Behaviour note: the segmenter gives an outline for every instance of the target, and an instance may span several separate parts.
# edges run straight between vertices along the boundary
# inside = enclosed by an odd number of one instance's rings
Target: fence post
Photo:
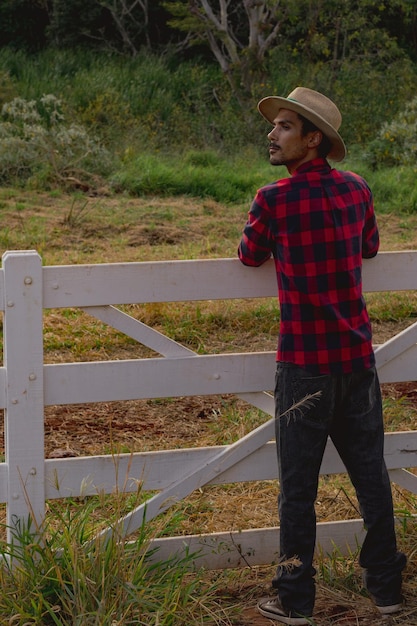
[[[7,522],[8,542],[14,537],[14,529],[27,523],[29,515],[39,524],[42,520],[45,512],[44,459],[44,404],[43,381],[43,329],[42,264],[40,256],[34,251],[11,251],[3,254],[4,288],[4,364],[6,372],[5,447],[8,486],[7,503]]]

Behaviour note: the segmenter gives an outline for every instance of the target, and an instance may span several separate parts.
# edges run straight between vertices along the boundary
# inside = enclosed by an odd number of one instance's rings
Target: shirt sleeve
[[[366,213],[362,239],[362,258],[371,258],[377,255],[379,247],[379,233],[373,204],[372,193],[370,192],[370,198]]]
[[[238,255],[240,260],[244,265],[253,266],[260,266],[270,258],[271,252],[270,210],[266,203],[261,191],[258,191],[250,209],[248,219],[243,232],[241,241],[238,248]]]

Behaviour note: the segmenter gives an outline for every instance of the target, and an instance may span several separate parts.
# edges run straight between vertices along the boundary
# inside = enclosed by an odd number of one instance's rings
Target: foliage
[[[0,599],[0,614],[7,623],[18,625],[107,626],[138,624],[168,626],[185,626],[191,623],[229,624],[216,602],[214,584],[204,584],[202,575],[198,572],[191,574],[194,555],[189,553],[184,556],[158,560],[157,554],[149,543],[157,534],[158,522],[152,531],[149,525],[142,525],[134,541],[128,542],[119,537],[115,524],[113,537],[105,541],[98,534],[94,538],[94,520],[100,507],[105,505],[98,497],[80,503],[72,502],[52,504],[43,526],[39,528],[29,521],[27,528],[20,524],[12,531],[12,542],[0,544],[0,554],[4,564],[0,571],[0,581],[2,592]],[[124,504],[120,493],[116,499],[116,506]]]
[[[383,124],[375,140],[369,143],[367,157],[372,167],[376,168],[380,167],[398,165],[415,165],[417,161],[417,97],[413,97],[392,121]]]
[[[230,83],[234,94],[241,103],[245,115],[245,101],[253,97],[259,83],[265,83],[272,72],[285,76],[283,65],[295,62],[308,67],[307,76],[311,76],[312,66],[315,75],[325,74],[320,80],[329,94],[337,93],[336,83],[339,73],[353,65],[361,68],[362,83],[367,74],[368,66],[387,72],[391,63],[397,59],[405,59],[406,55],[388,29],[387,15],[396,14],[405,6],[403,0],[382,0],[377,3],[373,0],[336,2],[332,0],[323,0],[313,3],[309,0],[284,0],[280,2],[265,0],[256,3],[246,0],[230,3],[225,0],[166,0],[165,5],[173,16],[169,25],[186,33],[186,43],[190,46],[197,42],[209,48],[222,71]],[[319,81],[310,77],[306,82],[313,87]],[[402,14],[404,21],[409,14],[405,10]]]
[[[0,107],[6,102],[7,102],[18,96],[16,87],[13,81],[8,73],[0,70]]]
[[[186,39],[195,38],[200,18],[200,35],[203,27],[201,20],[203,12],[208,16],[210,6],[214,15],[218,2],[192,0],[153,0],[114,0],[4,0],[0,5],[0,46],[11,45],[14,49],[37,50],[52,45],[60,47],[71,47],[83,44],[96,49],[106,46],[127,54],[135,54],[143,48],[158,50],[162,46],[168,46],[178,39],[178,28],[189,34]],[[343,51],[356,46],[361,38],[365,45],[367,37],[366,31],[370,31],[376,26],[382,28],[408,52],[416,55],[416,27],[414,2],[407,0],[363,0],[344,0],[340,3],[333,0],[322,0],[312,3],[307,0],[291,1],[265,0],[255,3],[242,0],[234,3],[226,2],[219,3],[229,11],[230,25],[239,48],[248,26],[245,16],[252,12],[258,16],[262,28],[258,33],[261,39],[270,34],[278,19],[280,32],[290,47],[304,47],[307,58],[311,53],[329,51],[332,56],[336,47]],[[170,13],[163,7],[167,1]],[[193,10],[198,9],[197,21]],[[256,30],[255,20],[251,20]]]
[[[98,0],[98,4],[106,9],[110,13],[121,42],[120,48],[135,57],[139,50],[138,43],[145,41],[148,48],[150,48],[150,40],[148,27],[149,23],[149,4],[148,0]]]
[[[249,199],[258,186],[265,180],[257,167],[253,167],[243,162],[237,167],[237,160],[225,160],[220,154],[213,151],[196,153],[192,151],[179,158],[173,163],[171,158],[165,158],[157,154],[149,154],[136,157],[123,165],[119,172],[115,173],[112,180],[113,189],[126,191],[134,195],[153,195],[166,196],[189,195],[201,197],[209,197],[226,203]]]
[[[168,24],[187,34],[187,45],[201,43],[209,47],[213,55],[230,84],[235,95],[239,99],[251,96],[253,84],[261,79],[264,73],[267,53],[276,43],[287,17],[287,6],[282,7],[280,2],[259,1],[255,3],[245,0],[241,2],[230,3],[225,0],[214,2],[202,0],[171,1],[167,0],[164,5],[174,17]]]
[[[17,179],[26,180],[35,175],[42,176],[44,180],[58,180],[63,183],[75,177],[88,178],[92,172],[99,170],[105,172],[105,164],[108,159],[106,151],[82,126],[75,124],[66,125],[61,102],[54,96],[50,94],[42,97],[37,101],[15,98],[2,106],[0,121],[0,181],[7,182]]]
[[[105,13],[99,3],[95,0],[52,0],[48,13],[49,23],[46,33],[49,44],[59,48],[66,48],[67,46],[88,45],[95,48],[102,41],[104,34],[109,35],[107,26]]]
[[[381,125],[398,112],[410,98],[414,96],[417,86],[417,76],[416,67],[396,46],[386,49],[382,57],[382,61],[368,54],[355,59],[348,58],[335,64],[331,58],[307,62],[299,52],[285,53],[278,48],[272,52],[268,65],[270,71],[268,81],[262,91],[258,90],[257,95],[262,96],[267,92],[287,95],[295,85],[302,85],[321,91],[338,103],[342,113],[341,133],[349,149],[354,144],[365,145],[368,141],[373,140]]]
[[[110,183],[119,190],[137,194],[184,193],[226,199],[246,198],[262,179],[255,170],[262,171],[261,159],[266,153],[268,126],[255,109],[257,100],[269,93],[287,95],[297,83],[321,90],[339,103],[343,117],[341,132],[351,155],[362,155],[362,167],[366,155],[383,165],[398,164],[398,151],[403,149],[403,144],[388,141],[378,134],[414,96],[417,85],[416,67],[396,50],[387,51],[381,66],[368,59],[361,62],[345,61],[334,76],[332,62],[307,63],[297,54],[293,55],[277,46],[268,59],[268,79],[254,86],[254,95],[244,114],[219,68],[198,60],[176,64],[174,56],[163,56],[142,52],[132,59],[80,50],[46,51],[36,56],[0,49],[0,103],[5,107],[0,118],[0,181],[19,180],[21,184],[74,186],[81,189],[102,188]],[[411,148],[404,150],[404,155],[412,155],[412,141],[415,134],[411,108],[396,122],[396,134]],[[49,109],[55,111],[52,124],[42,102],[44,98],[49,98]],[[201,152],[200,165],[196,161],[196,152]],[[29,122],[22,119],[31,110]],[[236,172],[230,172],[227,163],[236,168]],[[366,144],[376,140],[368,150]],[[404,203],[410,205],[410,197]]]
[[[330,63],[335,77],[338,69],[346,61],[354,62],[365,61],[372,58],[376,64],[384,65],[385,61],[398,47],[396,40],[387,29],[388,24],[384,18],[388,15],[398,13],[405,4],[402,0],[360,0],[343,0],[339,2],[332,0],[321,0],[312,4],[309,0],[298,0],[291,16],[291,20],[284,32],[284,44],[287,49],[291,48],[292,53],[302,57],[310,63],[323,62]]]

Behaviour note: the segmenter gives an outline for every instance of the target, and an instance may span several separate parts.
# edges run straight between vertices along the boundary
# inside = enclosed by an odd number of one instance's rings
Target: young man
[[[298,558],[299,566],[279,566],[272,583],[277,595],[259,601],[258,608],[261,614],[280,623],[298,625],[311,623],[315,599],[313,556],[316,536],[315,504],[320,467],[328,436],[333,440],[355,488],[367,532],[360,554],[360,564],[364,569],[364,583],[378,610],[384,615],[400,611],[402,604],[402,571],[406,563],[406,556],[397,550],[391,489],[383,454],[384,436],[381,395],[372,344],[371,327],[362,291],[362,259],[377,255],[379,239],[371,192],[365,180],[351,172],[332,169],[327,159],[341,161],[345,156],[345,145],[338,132],[342,117],[335,104],[323,94],[298,86],[287,98],[271,96],[259,101],[258,110],[273,127],[268,136],[271,165],[285,165],[290,176],[259,189],[252,204],[239,248],[239,259],[246,265],[259,266],[273,255],[276,269],[281,319],[278,346],[275,396],[279,491],[280,539],[280,562]],[[301,409],[280,418],[291,406],[307,397],[311,398]]]

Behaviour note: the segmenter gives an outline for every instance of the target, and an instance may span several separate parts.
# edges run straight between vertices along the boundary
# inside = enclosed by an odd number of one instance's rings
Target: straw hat
[[[327,158],[337,161],[342,161],[346,154],[345,144],[340,136],[337,132],[341,124],[342,119],[340,111],[334,103],[328,98],[319,92],[303,87],[297,87],[289,94],[287,98],[275,96],[269,96],[262,99],[258,104],[258,110],[267,121],[273,124],[279,110],[283,108],[294,111],[307,119],[317,126],[328,138],[331,142],[332,146]]]

